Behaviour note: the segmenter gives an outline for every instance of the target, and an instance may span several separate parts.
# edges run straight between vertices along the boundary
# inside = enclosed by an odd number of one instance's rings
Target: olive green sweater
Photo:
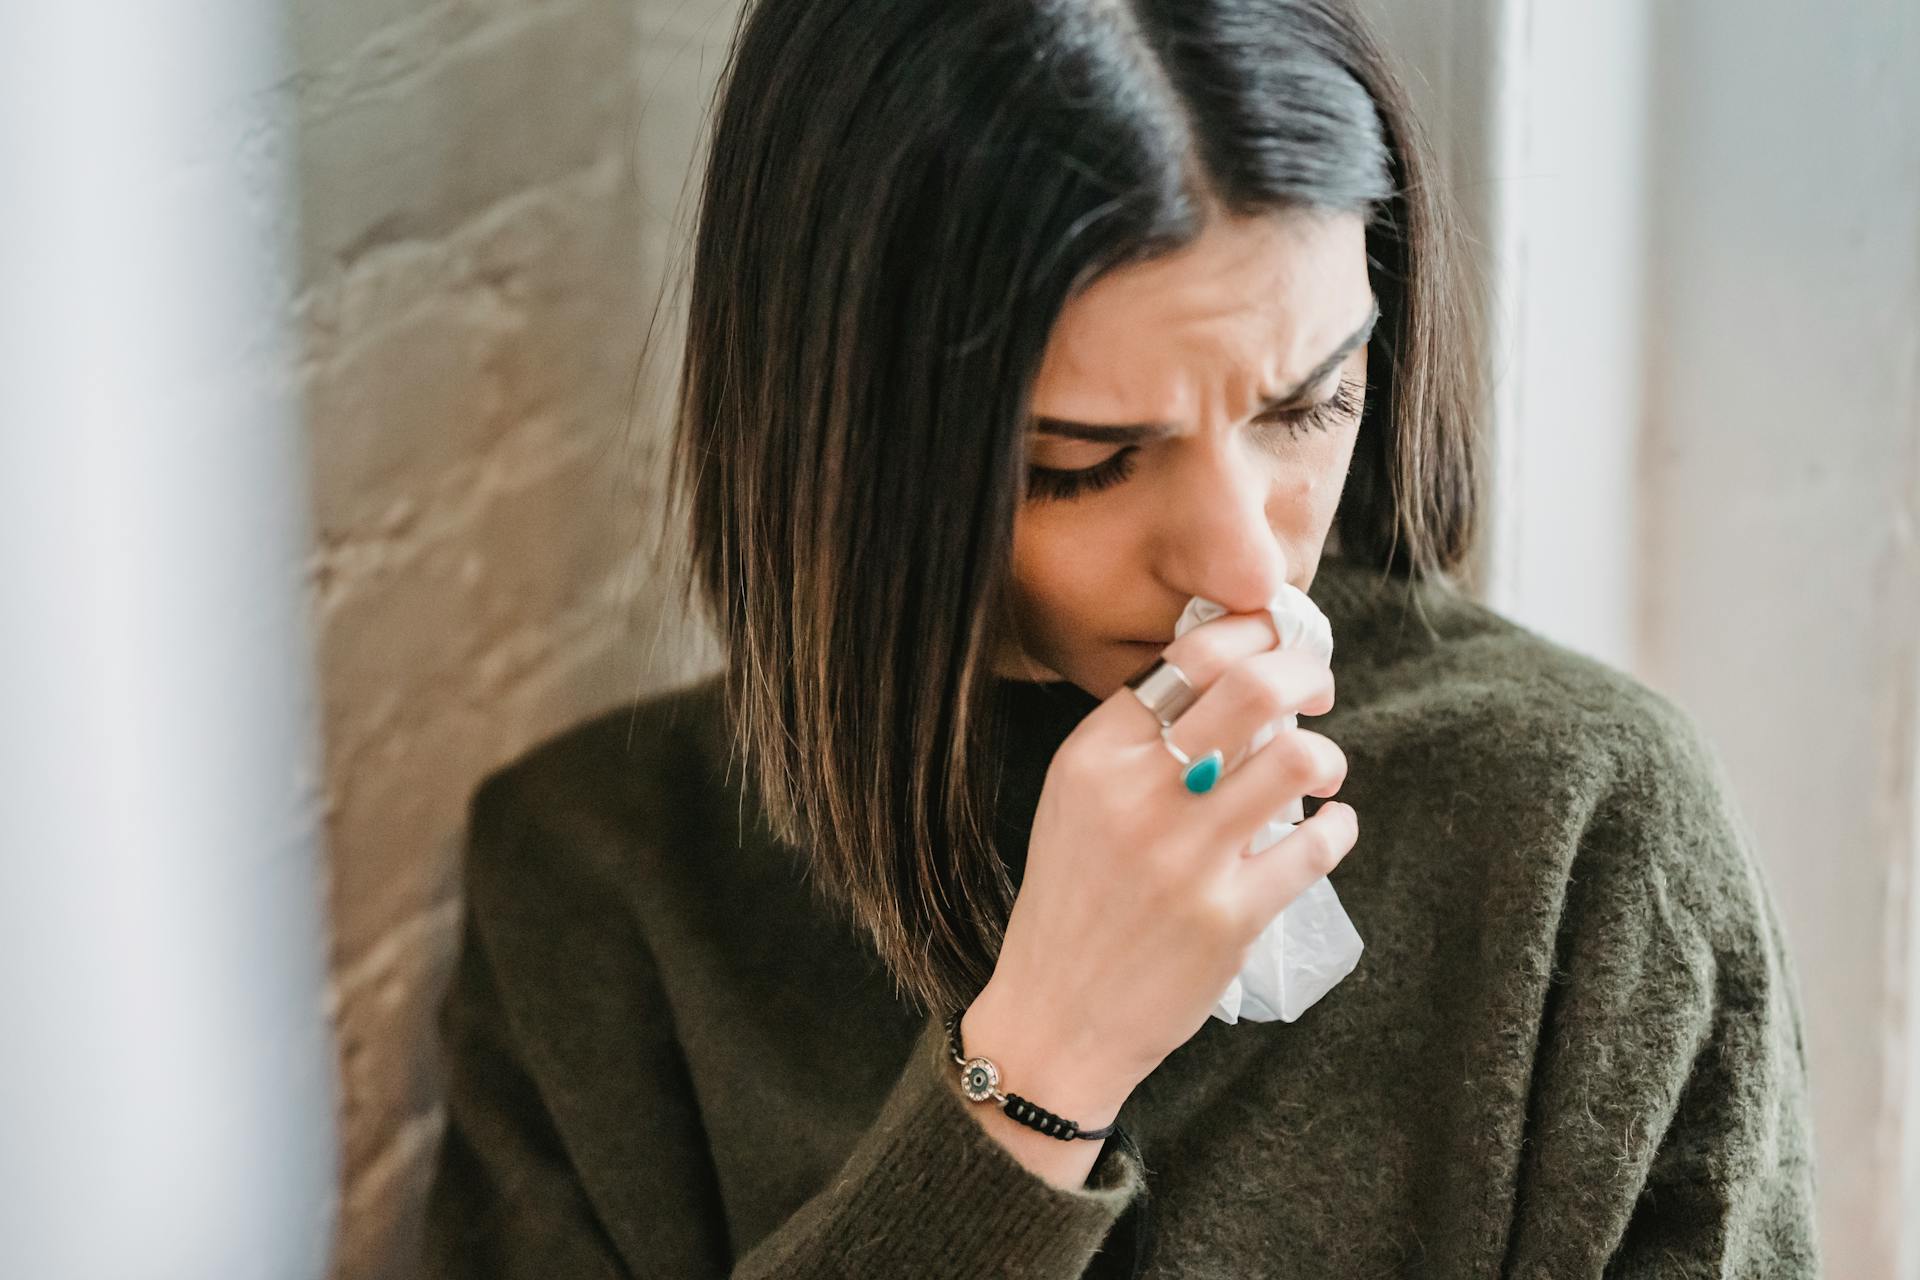
[[[1344,748],[1360,837],[1331,877],[1366,946],[1355,970],[1293,1023],[1208,1022],[1134,1091],[1085,1188],[1058,1189],[1023,1168],[969,1114],[934,1018],[902,1005],[865,939],[815,903],[797,852],[769,840],[727,748],[713,677],[605,713],[555,736],[484,780],[470,803],[464,941],[440,1011],[447,1121],[426,1209],[426,1273],[442,1277],[1261,1277],[1798,1277],[1818,1274],[1800,989],[1769,890],[1715,754],[1687,713],[1645,686],[1435,584],[1379,588],[1371,573],[1328,558],[1308,591],[1333,622],[1337,707],[1305,722]],[[1018,726],[1000,838],[1016,879],[1047,759],[1094,699],[1073,685],[1000,684]]]

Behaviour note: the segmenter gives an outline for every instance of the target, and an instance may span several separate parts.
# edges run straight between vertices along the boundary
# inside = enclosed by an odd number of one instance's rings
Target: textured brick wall
[[[331,855],[332,993],[345,1105],[339,1280],[410,1276],[426,1179],[441,1129],[432,1016],[456,943],[461,815],[472,786],[487,770],[569,721],[691,673],[711,658],[704,640],[658,607],[664,587],[654,560],[664,391],[680,333],[670,296],[655,335],[660,355],[642,372],[640,349],[691,199],[683,195],[705,102],[733,21],[732,4],[703,0],[625,5],[596,0],[308,0],[294,7],[301,231],[298,306],[305,339],[301,384],[310,425],[316,537],[311,569],[320,651]]]

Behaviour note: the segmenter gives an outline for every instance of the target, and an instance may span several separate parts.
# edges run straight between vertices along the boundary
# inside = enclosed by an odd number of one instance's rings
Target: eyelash
[[[1087,468],[1072,470],[1028,466],[1027,498],[1031,501],[1067,500],[1121,483],[1131,475],[1138,445],[1127,445],[1100,463]],[[1334,395],[1328,400],[1302,408],[1282,411],[1269,418],[1256,420],[1258,424],[1282,426],[1294,439],[1311,431],[1328,431],[1336,422],[1361,411],[1363,385],[1355,379],[1342,379]]]

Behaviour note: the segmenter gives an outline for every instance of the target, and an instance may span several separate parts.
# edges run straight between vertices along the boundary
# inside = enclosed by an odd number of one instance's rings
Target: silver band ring
[[[1164,728],[1171,726],[1198,698],[1199,692],[1181,669],[1162,655],[1157,655],[1155,659],[1124,683]]]

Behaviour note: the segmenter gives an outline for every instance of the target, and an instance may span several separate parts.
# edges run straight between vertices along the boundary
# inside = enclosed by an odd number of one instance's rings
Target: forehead
[[[1068,302],[1051,331],[1035,395],[1036,411],[1058,416],[1101,416],[1114,412],[1172,418],[1191,416],[1207,402],[1223,397],[1230,411],[1291,384],[1331,352],[1365,315],[1372,296],[1366,270],[1364,225],[1360,215],[1302,212],[1214,223],[1200,238],[1177,253],[1110,272]]]

